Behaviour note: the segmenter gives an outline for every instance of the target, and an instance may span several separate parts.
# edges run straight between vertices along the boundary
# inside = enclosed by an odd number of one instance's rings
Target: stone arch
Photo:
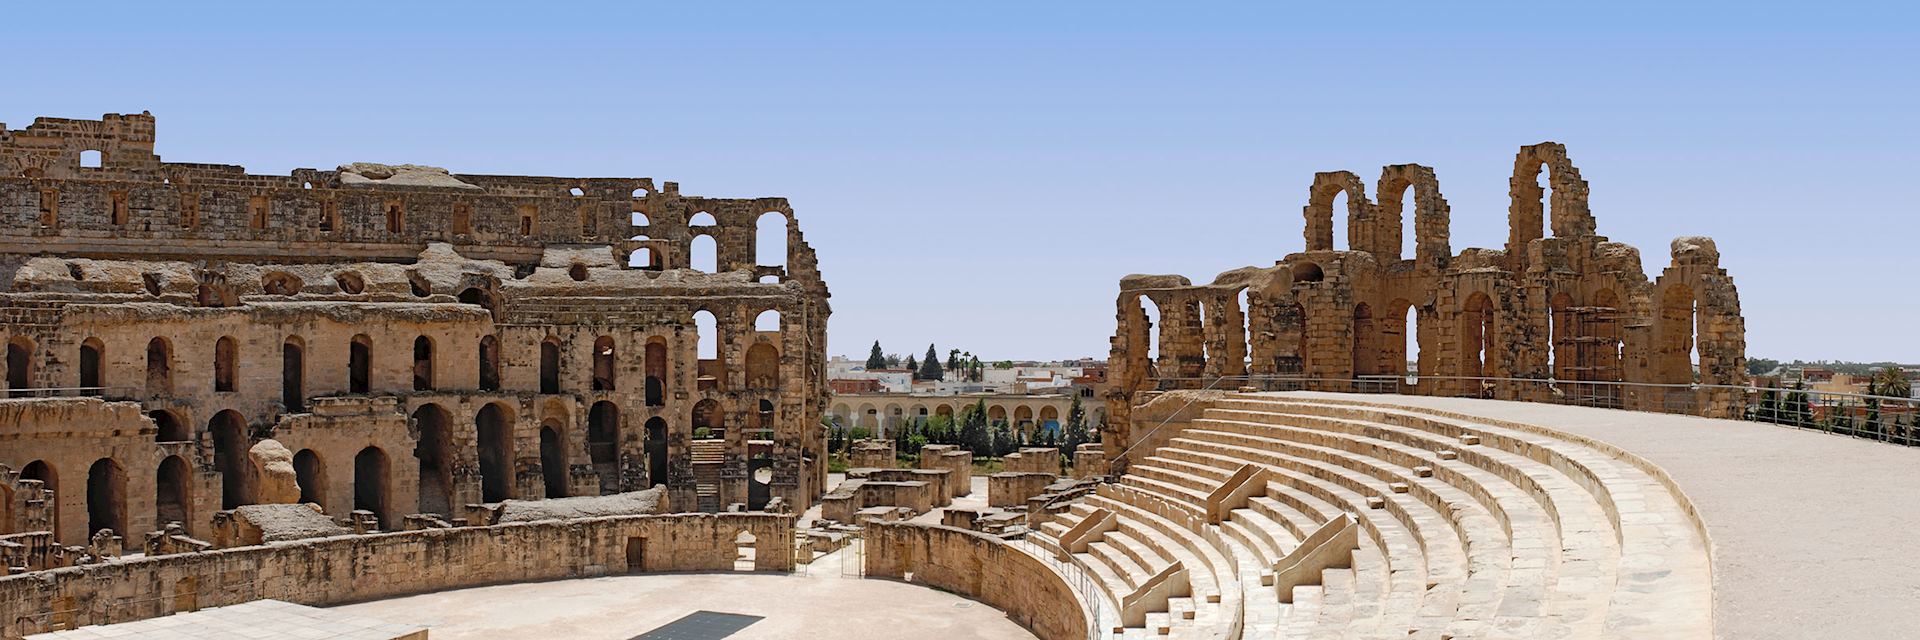
[[[1305,260],[1294,262],[1290,270],[1293,283],[1307,283],[1320,282],[1325,279],[1324,269],[1316,262]]]
[[[697,364],[697,388],[704,390],[718,390],[726,388],[726,373],[725,360],[721,356],[722,335],[718,324],[718,316],[710,310],[702,309],[693,313],[693,322],[695,329]]]
[[[668,445],[669,433],[666,421],[662,417],[656,416],[649,419],[645,424],[645,448],[648,459],[648,482],[650,486],[665,485],[669,477]]]
[[[369,393],[371,386],[371,373],[372,343],[371,338],[364,334],[360,334],[352,337],[350,341],[349,366],[349,392],[359,394]]]
[[[987,417],[990,423],[1006,422],[1008,418],[1008,414],[1005,406],[996,404],[988,407],[987,412]]]
[[[1306,251],[1326,251],[1335,249],[1334,202],[1344,195],[1346,203],[1345,225],[1349,250],[1358,244],[1353,242],[1369,205],[1364,184],[1359,177],[1349,171],[1317,172],[1310,188],[1308,204],[1304,207]]]
[[[36,480],[42,482],[42,487],[54,497],[49,505],[52,527],[57,533],[60,529],[61,519],[61,490],[57,471],[48,461],[37,459],[27,463],[21,470],[19,478],[29,480]]]
[[[1460,323],[1462,375],[1469,377],[1497,377],[1498,367],[1498,343],[1495,320],[1496,314],[1495,305],[1486,293],[1477,291],[1468,295],[1461,308]],[[1480,381],[1470,381],[1469,386],[1476,389],[1481,387]]]
[[[1569,160],[1565,146],[1557,143],[1545,142],[1521,148],[1516,155],[1513,175],[1510,181],[1509,240],[1506,248],[1512,271],[1524,271],[1528,258],[1527,244],[1544,236],[1543,220],[1551,209],[1551,229],[1555,237],[1589,236],[1596,232],[1595,223],[1588,209],[1588,189],[1578,170]],[[1544,169],[1549,184],[1544,189],[1538,182]],[[1550,188],[1551,199],[1543,202],[1543,197]]]
[[[1024,431],[1031,428],[1033,424],[1033,412],[1032,408],[1026,405],[1020,405],[1015,407],[1013,414],[1013,426],[1019,430]]]
[[[652,407],[664,406],[668,365],[666,340],[660,336],[652,336],[647,339],[644,350],[644,369],[646,378],[645,399],[646,405]]]
[[[126,473],[118,461],[110,457],[99,458],[89,467],[86,500],[88,515],[88,535],[103,529],[109,529],[121,536],[131,539],[127,515],[127,482]]]
[[[491,402],[481,408],[475,417],[479,468],[482,479],[482,502],[493,503],[514,497],[513,484],[513,425],[514,421],[511,409],[499,402]]]
[[[156,409],[149,412],[148,416],[156,424],[156,442],[178,442],[191,441],[193,437],[191,431],[175,412],[165,409]]]
[[[496,336],[489,334],[481,337],[478,347],[478,362],[479,366],[478,385],[480,391],[498,391],[501,387],[501,359],[499,341]]]
[[[565,460],[564,427],[557,421],[550,418],[542,423],[539,436],[539,449],[545,498],[559,498],[568,496],[567,485],[568,469]]]
[[[955,407],[949,404],[942,403],[935,406],[934,411],[935,415],[940,416],[944,416],[951,419],[955,416]]]
[[[304,282],[299,277],[285,271],[272,271],[262,276],[261,283],[262,291],[268,295],[293,296],[301,292],[304,287]]]
[[[560,364],[561,344],[558,337],[549,336],[540,343],[538,368],[540,392],[544,394],[556,394],[560,392]]]
[[[282,343],[282,381],[281,400],[285,411],[295,413],[304,411],[304,368],[305,344],[303,339],[297,336],[288,336]]]
[[[897,433],[897,430],[903,427],[907,417],[902,406],[897,403],[888,403],[883,407],[882,420],[883,432],[888,434]]]
[[[7,341],[6,363],[7,367],[7,387],[11,392],[9,397],[24,397],[28,395],[17,391],[32,388],[37,367],[34,341],[24,336],[15,336]]]
[[[874,433],[878,426],[878,411],[872,403],[862,403],[855,418],[856,422],[855,426],[867,429],[870,433]]]
[[[373,513],[382,529],[391,529],[391,519],[389,497],[391,481],[388,457],[384,451],[376,446],[367,446],[355,455],[353,488],[354,494],[354,511],[364,510]]]
[[[156,470],[155,501],[155,528],[163,530],[168,523],[177,522],[185,526],[192,524],[191,476],[190,467],[184,459],[177,455],[169,455],[161,461]]]
[[[1373,223],[1375,229],[1376,259],[1385,264],[1389,256],[1398,259],[1416,259],[1421,266],[1439,267],[1451,256],[1450,241],[1450,212],[1445,199],[1440,191],[1436,174],[1432,168],[1416,164],[1403,164],[1384,167],[1375,195],[1380,198]],[[1413,217],[1410,236],[1407,218],[1410,213]]]
[[[1056,407],[1049,405],[1040,408],[1036,418],[1040,426],[1049,429],[1058,429],[1060,416]]]
[[[426,403],[415,409],[409,418],[416,435],[414,454],[417,460],[418,486],[418,509],[423,513],[453,516],[454,495],[452,472],[455,463],[452,435],[452,414],[438,404]]]
[[[249,454],[250,440],[245,419],[236,410],[228,409],[218,413],[211,418],[208,427],[213,446],[214,468],[222,476],[222,509],[230,509],[253,503],[253,492],[252,463]]]
[[[755,264],[762,266],[784,267],[787,265],[789,225],[789,219],[787,215],[778,211],[769,211],[760,215],[756,220],[756,253]]]
[[[746,369],[747,387],[757,389],[773,389],[779,387],[779,351],[771,344],[759,342],[748,348],[746,355]]]
[[[722,439],[725,435],[724,413],[720,404],[716,399],[708,398],[697,402],[692,409],[690,417],[690,423],[696,438],[701,439]]]
[[[589,408],[587,437],[590,462],[599,475],[602,494],[613,493],[620,491],[620,414],[618,406],[612,402],[603,400],[595,403]]]
[[[151,396],[163,396],[172,394],[171,362],[172,349],[169,341],[161,337],[155,337],[149,340],[146,351],[146,393]]]
[[[616,389],[617,363],[617,356],[614,338],[610,336],[600,336],[595,341],[593,347],[593,372],[592,389],[598,391],[611,391]]]
[[[232,392],[236,390],[237,380],[237,342],[232,336],[222,336],[215,341],[213,370],[214,374],[214,392]]]
[[[325,504],[324,491],[326,484],[326,470],[324,461],[313,449],[302,449],[294,455],[293,463],[297,483],[299,487],[301,503]]]
[[[426,391],[435,389],[435,348],[434,341],[429,336],[420,335],[413,341],[412,362],[412,388],[416,391]]]
[[[1415,383],[1422,372],[1419,333],[1418,307],[1404,298],[1398,298],[1387,304],[1388,314],[1375,320],[1382,337],[1382,346],[1386,351],[1385,361],[1392,370],[1383,372],[1404,377],[1408,383]]]
[[[776,416],[776,408],[774,403],[770,400],[762,398],[758,402],[757,421],[754,428],[762,433],[757,435],[762,439],[771,439]]]
[[[79,376],[78,384],[85,392],[97,395],[103,390],[104,382],[105,345],[98,337],[89,337],[82,342],[79,351]]]
[[[717,241],[711,233],[701,233],[694,236],[689,243],[689,265],[691,269],[707,273],[716,273],[720,271]]]

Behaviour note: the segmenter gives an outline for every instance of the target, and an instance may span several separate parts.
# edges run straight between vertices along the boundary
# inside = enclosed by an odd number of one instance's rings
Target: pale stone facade
[[[0,535],[53,529],[60,544],[81,545],[102,528],[134,541],[172,521],[206,539],[216,512],[252,502],[310,501],[344,524],[359,509],[390,531],[418,512],[460,522],[474,505],[512,498],[595,495],[666,485],[670,503],[689,511],[762,506],[774,497],[802,510],[825,490],[824,359],[828,290],[786,200],[693,197],[647,178],[549,178],[454,174],[433,168],[360,164],[273,177],[234,166],[160,162],[151,115],[108,115],[99,120],[40,119],[20,131],[0,126],[0,367],[11,398],[0,404]],[[761,224],[786,241],[784,255],[760,255],[755,236]],[[286,461],[269,445],[258,458],[247,451],[270,439],[292,454]]]

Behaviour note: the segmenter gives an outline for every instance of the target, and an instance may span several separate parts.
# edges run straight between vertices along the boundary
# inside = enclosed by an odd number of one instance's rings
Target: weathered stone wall
[[[1087,613],[1063,577],[1041,560],[1015,549],[1003,541],[980,533],[943,526],[898,523],[870,525],[866,531],[866,577],[902,579],[970,597],[1001,610],[1041,640],[1079,640],[1087,637],[1091,628]]]
[[[732,571],[737,551],[734,541],[742,531],[756,538],[755,570],[784,571],[793,569],[793,517],[767,514],[698,514],[550,521],[326,538],[77,566],[0,578],[0,620],[7,620],[4,637],[12,639],[31,632],[128,621],[267,598],[319,606],[499,583],[586,577],[629,572]]]
[[[205,536],[214,511],[259,500],[256,479],[229,470],[221,455],[271,437],[287,445],[307,482],[302,496],[343,522],[352,509],[369,509],[389,530],[431,501],[433,512],[457,522],[483,501],[613,493],[665,484],[686,508],[781,500],[802,510],[825,490],[824,367],[828,291],[789,204],[781,198],[720,199],[691,196],[647,178],[561,178],[465,175],[428,168],[354,166],[261,177],[236,166],[164,163],[154,153],[154,118],[140,113],[92,121],[42,118],[23,130],[0,129],[0,347],[0,379],[21,407],[0,407],[26,421],[0,422],[0,462],[53,492],[50,525],[26,525],[19,509],[0,513],[0,534],[50,526],[62,544],[84,544],[92,532],[85,490],[94,465],[104,459],[119,468],[107,484],[123,487],[108,519],[130,540],[178,518],[192,535]],[[724,438],[718,456],[694,460],[695,424]],[[760,226],[785,231],[785,255],[758,255]],[[109,409],[50,397],[80,395],[127,403]],[[714,264],[694,264],[694,245],[713,239]],[[102,152],[99,167],[81,164],[83,151]],[[754,481],[755,466],[771,467],[771,482]],[[713,328],[702,336],[695,319],[711,313]],[[499,422],[499,433],[483,435],[482,417]],[[160,469],[176,456],[186,473]],[[714,354],[701,354],[702,337],[714,341]],[[416,450],[439,458],[424,466]]]
[[[1351,380],[1369,376],[1365,389],[1541,401],[1575,393],[1598,405],[1648,410],[1676,410],[1716,417],[1739,415],[1740,399],[1730,391],[1628,387],[1595,383],[1695,383],[1689,350],[1698,345],[1697,382],[1712,385],[1745,384],[1744,328],[1736,290],[1711,239],[1687,236],[1673,242],[1669,267],[1649,281],[1636,250],[1600,236],[1588,203],[1589,188],[1561,145],[1549,142],[1521,148],[1510,183],[1509,236],[1503,249],[1465,249],[1453,255],[1449,233],[1450,211],[1432,169],[1413,164],[1384,166],[1373,202],[1362,179],[1346,170],[1315,174],[1305,208],[1305,251],[1288,255],[1273,266],[1236,269],[1200,286],[1175,275],[1130,275],[1121,280],[1107,391],[1108,431],[1103,439],[1109,460],[1128,448],[1141,422],[1129,414],[1144,392],[1167,389],[1236,388],[1245,382],[1218,378],[1244,375],[1293,378],[1286,388],[1351,390]],[[1402,240],[1409,222],[1415,235],[1415,255],[1403,255]],[[1347,238],[1334,238],[1334,215],[1346,215]],[[1417,354],[1407,354],[1407,333],[1416,332]],[[1543,383],[1519,383],[1471,378],[1516,378]],[[1403,380],[1409,360],[1420,378]]]
[[[1024,505],[1028,499],[1044,492],[1047,486],[1057,480],[1057,475],[1053,473],[1004,471],[990,475],[988,479],[988,505],[992,507],[1008,507]]]

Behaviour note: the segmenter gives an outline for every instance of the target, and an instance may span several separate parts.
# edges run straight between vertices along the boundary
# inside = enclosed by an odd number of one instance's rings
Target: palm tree
[[[1869,394],[1893,397],[1906,398],[1911,397],[1912,391],[1911,382],[1902,368],[1893,366],[1886,366],[1874,372],[1869,384]]]

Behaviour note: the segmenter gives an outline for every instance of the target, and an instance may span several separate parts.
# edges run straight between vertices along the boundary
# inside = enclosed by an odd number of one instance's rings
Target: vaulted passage
[[[664,399],[666,391],[667,367],[667,348],[665,340],[657,335],[648,339],[645,349],[644,364],[646,380],[645,399],[646,405],[651,407],[664,406]]]
[[[453,460],[451,438],[451,415],[438,405],[426,404],[415,410],[411,417],[412,424],[419,433],[414,452],[418,465],[418,509],[424,513],[452,515],[453,486],[451,472]]]
[[[418,336],[413,343],[413,389],[417,391],[431,390],[435,388],[434,344],[431,338],[424,336]]]
[[[156,511],[155,528],[162,528],[169,523],[180,523],[184,525],[194,522],[190,513],[191,502],[190,495],[190,472],[186,461],[176,454],[165,458],[158,467],[156,474]]]
[[[297,482],[300,486],[301,503],[325,504],[325,500],[322,492],[326,482],[324,464],[318,455],[310,449],[304,449],[295,454],[293,462]]]
[[[385,452],[378,448],[369,446],[363,449],[355,456],[354,469],[354,510],[372,512],[379,522],[381,529],[390,529],[387,498],[389,481],[388,461]]]
[[[501,366],[499,340],[494,335],[487,335],[482,337],[479,343],[479,365],[478,386],[481,391],[496,391],[500,389],[500,373]]]
[[[248,452],[250,445],[244,418],[236,411],[226,410],[215,415],[208,424],[214,448],[215,470],[222,475],[222,509],[230,509],[252,503],[252,465]]]
[[[371,374],[372,342],[367,335],[356,335],[351,339],[349,347],[349,393],[368,393],[370,388]]]
[[[282,345],[282,403],[288,412],[304,412],[304,344],[298,337],[290,337]]]
[[[79,355],[79,386],[93,395],[99,395],[99,390],[103,386],[102,369],[104,357],[104,345],[98,338],[90,338],[81,344]]]
[[[169,342],[161,338],[154,338],[149,341],[146,351],[146,389],[149,396],[162,396],[172,394],[171,374],[171,347]]]
[[[648,458],[648,482],[650,486],[665,485],[668,481],[668,429],[665,421],[659,417],[653,417],[646,422],[646,440],[645,447]]]
[[[559,393],[560,343],[557,338],[549,338],[541,343],[539,355],[539,377],[540,393],[553,394]]]
[[[512,435],[511,418],[499,403],[493,403],[482,408],[476,418],[476,424],[480,471],[482,476],[482,501],[490,503],[513,498]]]
[[[593,390],[600,391],[609,391],[615,389],[616,376],[616,352],[613,338],[609,336],[601,336],[595,342],[593,348],[594,357],[593,362]]]
[[[565,459],[565,446],[561,434],[562,428],[558,423],[550,421],[542,425],[539,444],[545,498],[567,497],[568,493],[567,488],[568,468]]]
[[[611,402],[600,401],[591,406],[588,416],[588,449],[591,462],[599,476],[602,495],[620,492],[620,460],[619,449],[620,419],[618,407]]]
[[[111,458],[101,458],[89,468],[86,500],[88,512],[88,534],[107,529],[123,536],[128,536],[126,509],[126,474],[119,464]]]

